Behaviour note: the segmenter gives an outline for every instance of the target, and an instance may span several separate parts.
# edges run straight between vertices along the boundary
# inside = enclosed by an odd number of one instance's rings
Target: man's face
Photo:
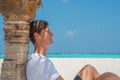
[[[41,35],[41,40],[44,45],[49,45],[53,43],[52,36],[53,38],[53,33],[51,32],[49,28],[45,28],[47,29],[43,29],[41,32],[40,37]]]

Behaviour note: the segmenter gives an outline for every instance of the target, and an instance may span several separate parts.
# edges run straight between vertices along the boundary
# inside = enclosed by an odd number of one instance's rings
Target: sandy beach
[[[73,80],[74,77],[78,72],[81,68],[87,64],[90,64],[94,66],[101,74],[105,72],[112,72],[120,76],[120,58],[50,58],[55,65],[55,66],[59,73],[63,76],[65,80]],[[0,67],[1,69],[1,65],[3,61],[4,60],[0,59]]]

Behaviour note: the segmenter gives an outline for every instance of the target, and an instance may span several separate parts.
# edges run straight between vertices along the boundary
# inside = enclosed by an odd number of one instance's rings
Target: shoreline
[[[119,65],[120,61],[120,58],[50,58],[50,59],[53,63],[60,74],[65,80],[73,80],[74,76],[77,74],[79,70],[83,68],[83,66],[87,65],[85,64],[90,64],[94,66],[100,74],[104,73],[105,72],[112,72],[118,75],[119,76],[120,76],[120,72],[119,74],[120,68],[120,63]],[[0,72],[1,74],[1,69],[2,65],[1,65],[3,61],[3,59],[0,59]]]
[[[46,57],[51,58],[116,58],[114,59],[119,58],[120,58],[120,53],[48,53],[48,56]],[[1,53],[0,58],[1,59],[3,59],[5,57],[4,53],[3,56]],[[31,55],[30,53],[29,56]]]

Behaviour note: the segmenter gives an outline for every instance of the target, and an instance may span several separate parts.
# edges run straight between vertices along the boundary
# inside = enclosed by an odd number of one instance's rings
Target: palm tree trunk
[[[7,21],[6,20],[4,29],[5,37],[5,55],[4,62],[3,62],[1,70],[2,70],[1,74],[1,78],[4,80],[26,80],[25,71],[26,64],[28,56],[29,50],[28,51],[29,45],[29,23],[24,21]]]
[[[36,13],[36,8],[42,6],[41,0],[0,0],[0,12],[4,17],[4,30],[5,36],[4,34],[5,42],[5,56],[4,60],[2,64],[1,72],[1,76],[2,80],[26,80],[26,74],[25,74],[27,58],[28,58],[29,48],[29,21],[35,17]]]

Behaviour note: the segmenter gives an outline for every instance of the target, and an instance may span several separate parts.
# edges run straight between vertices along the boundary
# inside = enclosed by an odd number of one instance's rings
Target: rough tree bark
[[[5,49],[5,56],[4,60],[2,64],[1,72],[1,76],[2,80],[26,80],[25,69],[28,56],[29,50],[29,21],[35,17],[36,13],[36,9],[43,4],[41,0],[0,0],[0,12],[4,17],[4,27]]]

